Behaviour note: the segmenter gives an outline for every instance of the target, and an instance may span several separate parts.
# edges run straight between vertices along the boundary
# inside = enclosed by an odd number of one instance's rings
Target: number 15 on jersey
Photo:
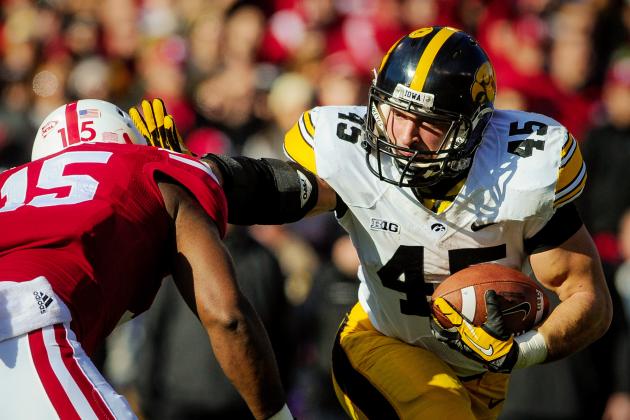
[[[98,164],[106,164],[111,156],[112,152],[94,151],[70,151],[42,161],[41,170],[37,174],[33,167],[24,167],[9,175],[0,187],[0,212],[12,211],[24,206],[44,207],[60,205],[76,204],[93,199],[98,186],[98,181],[88,174],[76,174],[68,175],[64,174],[65,170],[69,165],[85,163]],[[32,192],[35,188],[47,190],[66,187],[67,193],[57,192],[36,194]]]

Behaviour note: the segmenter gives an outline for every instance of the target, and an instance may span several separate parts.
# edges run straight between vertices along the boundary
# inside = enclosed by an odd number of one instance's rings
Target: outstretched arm
[[[340,203],[335,192],[325,181],[295,162],[289,162],[276,159],[253,159],[243,156],[231,157],[212,154],[207,154],[201,159],[212,168],[214,173],[219,179],[227,198],[229,210],[228,223],[240,225],[265,224],[281,224],[294,222],[308,216],[334,210]],[[161,99],[156,98],[151,101],[143,100],[141,105],[144,118],[135,107],[129,110],[132,121],[149,145],[189,154],[176,128],[174,120],[167,112]]]
[[[225,373],[242,396],[256,418],[267,418],[279,412],[286,402],[271,346],[263,326],[254,310],[238,288],[231,259],[220,239],[217,228],[198,203],[185,189],[174,183],[160,182],[159,184],[167,209],[173,220],[175,237],[175,254],[173,268],[173,276],[182,296],[201,321],[207,332],[216,357]]]
[[[561,302],[537,330],[543,335],[547,348],[547,361],[557,360],[583,348],[603,335],[611,322],[612,312],[611,298],[605,281],[599,257],[594,244],[586,228],[582,226],[577,232],[561,245],[553,249],[532,255],[530,261],[534,274],[543,285],[558,295]]]
[[[228,202],[228,222],[232,224],[280,224],[294,222],[308,216],[334,210],[338,203],[338,199],[334,190],[321,178],[294,162],[289,162],[276,159],[254,159],[242,156],[233,157],[211,154],[207,154],[201,158],[212,167],[214,173],[218,174]]]

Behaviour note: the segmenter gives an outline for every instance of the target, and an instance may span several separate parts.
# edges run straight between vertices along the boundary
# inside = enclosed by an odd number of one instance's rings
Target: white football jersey
[[[542,115],[517,111],[495,111],[486,129],[465,183],[452,203],[436,214],[420,203],[409,188],[401,188],[380,180],[368,168],[362,141],[362,120],[366,112],[366,107],[319,107],[306,112],[285,137],[285,154],[326,181],[349,207],[339,221],[349,234],[358,252],[361,263],[358,274],[360,280],[359,301],[376,329],[384,334],[433,351],[454,368],[460,377],[483,371],[480,365],[436,340],[430,330],[428,300],[435,286],[452,273],[475,263],[494,262],[521,270],[526,258],[524,240],[536,234],[552,216],[556,208],[571,201],[581,193],[586,179],[586,170],[575,140],[559,122]],[[394,164],[382,168],[394,175],[399,173]]]

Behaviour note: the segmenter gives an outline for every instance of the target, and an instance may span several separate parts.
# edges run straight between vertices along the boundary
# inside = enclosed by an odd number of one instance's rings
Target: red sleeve
[[[164,174],[175,180],[187,189],[198,201],[205,211],[215,222],[220,232],[222,239],[226,233],[227,223],[227,202],[223,191],[211,169],[199,160],[189,156],[162,150],[164,158],[160,160],[151,162],[145,165],[144,170],[153,180],[156,172]]]

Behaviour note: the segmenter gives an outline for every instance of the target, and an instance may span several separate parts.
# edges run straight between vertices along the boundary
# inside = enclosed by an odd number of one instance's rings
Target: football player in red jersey
[[[126,400],[112,389],[88,358],[128,311],[136,315],[149,308],[164,276],[171,273],[183,297],[204,325],[221,366],[245,400],[256,418],[290,418],[270,344],[259,318],[237,287],[230,258],[221,242],[226,226],[226,201],[212,170],[195,158],[163,149],[141,147],[145,142],[126,113],[110,103],[97,100],[82,100],[59,107],[46,118],[37,132],[31,162],[0,173],[0,379],[0,404],[3,418],[73,418],[135,418]]]

